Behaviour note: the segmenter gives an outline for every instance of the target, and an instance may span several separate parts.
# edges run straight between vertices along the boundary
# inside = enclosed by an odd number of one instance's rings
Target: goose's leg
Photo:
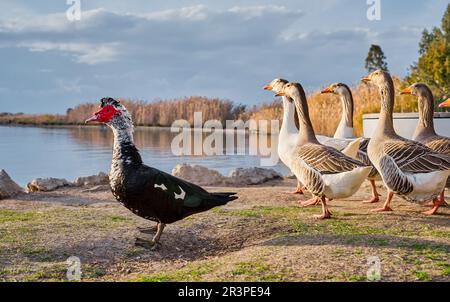
[[[440,198],[436,198],[433,200],[433,204],[434,204],[432,209],[428,211],[423,212],[423,214],[428,215],[434,215],[437,211],[441,205],[441,201]]]
[[[372,180],[369,180],[371,185],[372,193],[372,198],[369,200],[362,202],[367,204],[376,203],[380,201],[379,196],[381,196],[377,191],[375,180],[371,179]]]
[[[440,202],[440,206],[444,207],[448,207],[449,205],[445,200],[445,190],[443,190],[440,196],[439,201]]]
[[[387,198],[382,208],[374,209],[370,211],[373,212],[384,212],[393,211],[391,207],[390,206],[392,199],[394,195],[394,193],[389,191],[387,197]]]
[[[304,194],[304,188],[301,182],[299,181],[297,181],[297,186],[296,190],[292,192],[287,192],[290,194]]]
[[[307,207],[315,205],[318,205],[321,201],[322,200],[318,197],[314,197],[308,200],[304,201],[301,200],[297,202],[303,207]]]
[[[445,189],[440,195],[439,199],[440,205],[440,206],[444,207],[448,207],[449,206],[447,202],[445,200]],[[431,201],[423,205],[426,207],[430,206],[433,207],[434,207],[434,200]]]
[[[160,243],[159,241],[165,227],[165,224],[163,223],[158,223],[157,226],[157,230],[156,234],[151,241],[140,238],[136,238],[136,240],[135,245],[138,246],[151,249],[151,250],[155,250]]]
[[[322,208],[322,215],[314,215],[313,218],[318,219],[330,219],[332,214],[328,209],[328,207],[326,203],[326,199],[324,196],[321,198]]]

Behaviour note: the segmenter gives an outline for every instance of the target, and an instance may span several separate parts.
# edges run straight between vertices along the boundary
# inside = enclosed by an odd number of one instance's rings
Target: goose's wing
[[[365,166],[360,162],[349,157],[345,155],[339,151],[331,147],[317,144],[307,144],[297,149],[297,156],[305,162],[308,166],[322,174],[334,174],[351,171],[359,167]]]
[[[435,152],[426,146],[414,141],[406,140],[393,140],[384,143],[384,147],[383,149],[385,156],[389,158],[389,161],[393,162],[402,172],[417,173],[427,173],[437,171],[441,171],[450,169],[450,156]]]
[[[425,141],[425,145],[431,149],[436,152],[445,154],[450,155],[450,138],[447,137],[437,136],[426,142]]]

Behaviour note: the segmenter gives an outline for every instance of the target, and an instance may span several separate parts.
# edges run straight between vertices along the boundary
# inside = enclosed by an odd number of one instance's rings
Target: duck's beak
[[[98,120],[98,115],[96,114],[86,120],[85,122],[86,124],[92,122],[97,122]]]
[[[409,85],[409,87],[407,87],[400,92],[401,95],[408,95],[412,94],[412,89]]]
[[[365,81],[366,83],[371,81],[371,80],[370,76],[366,76],[361,79],[364,83]]]
[[[450,107],[450,98],[448,99],[447,100],[440,104],[439,105],[440,108],[446,107]]]
[[[273,87],[269,84],[267,85],[266,85],[262,88],[265,90],[273,90]]]
[[[330,86],[326,88],[321,91],[321,94],[333,93],[333,90],[331,86]]]
[[[283,92],[279,92],[274,95],[277,97],[283,96],[287,95]]]

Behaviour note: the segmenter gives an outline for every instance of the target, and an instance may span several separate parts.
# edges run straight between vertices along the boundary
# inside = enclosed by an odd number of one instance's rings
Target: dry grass
[[[364,187],[352,199],[332,201],[331,208],[335,218],[327,221],[315,221],[310,215],[320,212],[320,207],[301,209],[296,204],[297,197],[282,193],[296,184],[292,179],[261,186],[236,189],[240,198],[226,206],[194,216],[169,226],[162,237],[163,243],[159,250],[151,251],[133,246],[138,226],[150,226],[149,222],[135,216],[114,201],[110,192],[84,193],[79,189],[72,188],[50,193],[35,193],[0,202],[0,281],[66,281],[66,258],[77,255],[81,260],[84,281],[208,281],[366,281],[368,256],[380,257],[382,281],[450,281],[450,236],[449,209],[442,209],[438,216],[428,217],[421,214],[422,206],[394,199],[394,212],[386,214],[370,214],[369,209],[376,206],[362,205],[360,201],[369,196],[369,189]],[[217,191],[225,188],[210,188]]]

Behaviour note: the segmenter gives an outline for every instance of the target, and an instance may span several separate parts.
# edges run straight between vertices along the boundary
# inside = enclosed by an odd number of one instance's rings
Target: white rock
[[[27,186],[29,192],[39,192],[37,191],[46,192],[53,191],[61,187],[68,186],[71,184],[65,179],[47,178],[38,178],[29,183]]]
[[[3,199],[12,197],[16,195],[24,192],[24,189],[20,187],[17,183],[14,182],[6,172],[5,170],[0,170],[0,200]]]
[[[108,174],[101,172],[99,174],[91,176],[85,177],[80,177],[75,180],[74,184],[79,187],[84,186],[93,186],[108,185],[109,183],[109,178]]]
[[[255,167],[253,168],[239,168],[234,170],[230,172],[229,179],[231,182],[237,185],[255,185],[264,183],[271,180],[277,179],[281,179],[282,175],[272,169],[267,169]]]
[[[183,179],[201,186],[206,186],[219,185],[223,184],[226,178],[216,170],[212,170],[202,166],[198,165],[192,165],[184,164],[182,165],[177,165],[172,171],[172,175]]]

